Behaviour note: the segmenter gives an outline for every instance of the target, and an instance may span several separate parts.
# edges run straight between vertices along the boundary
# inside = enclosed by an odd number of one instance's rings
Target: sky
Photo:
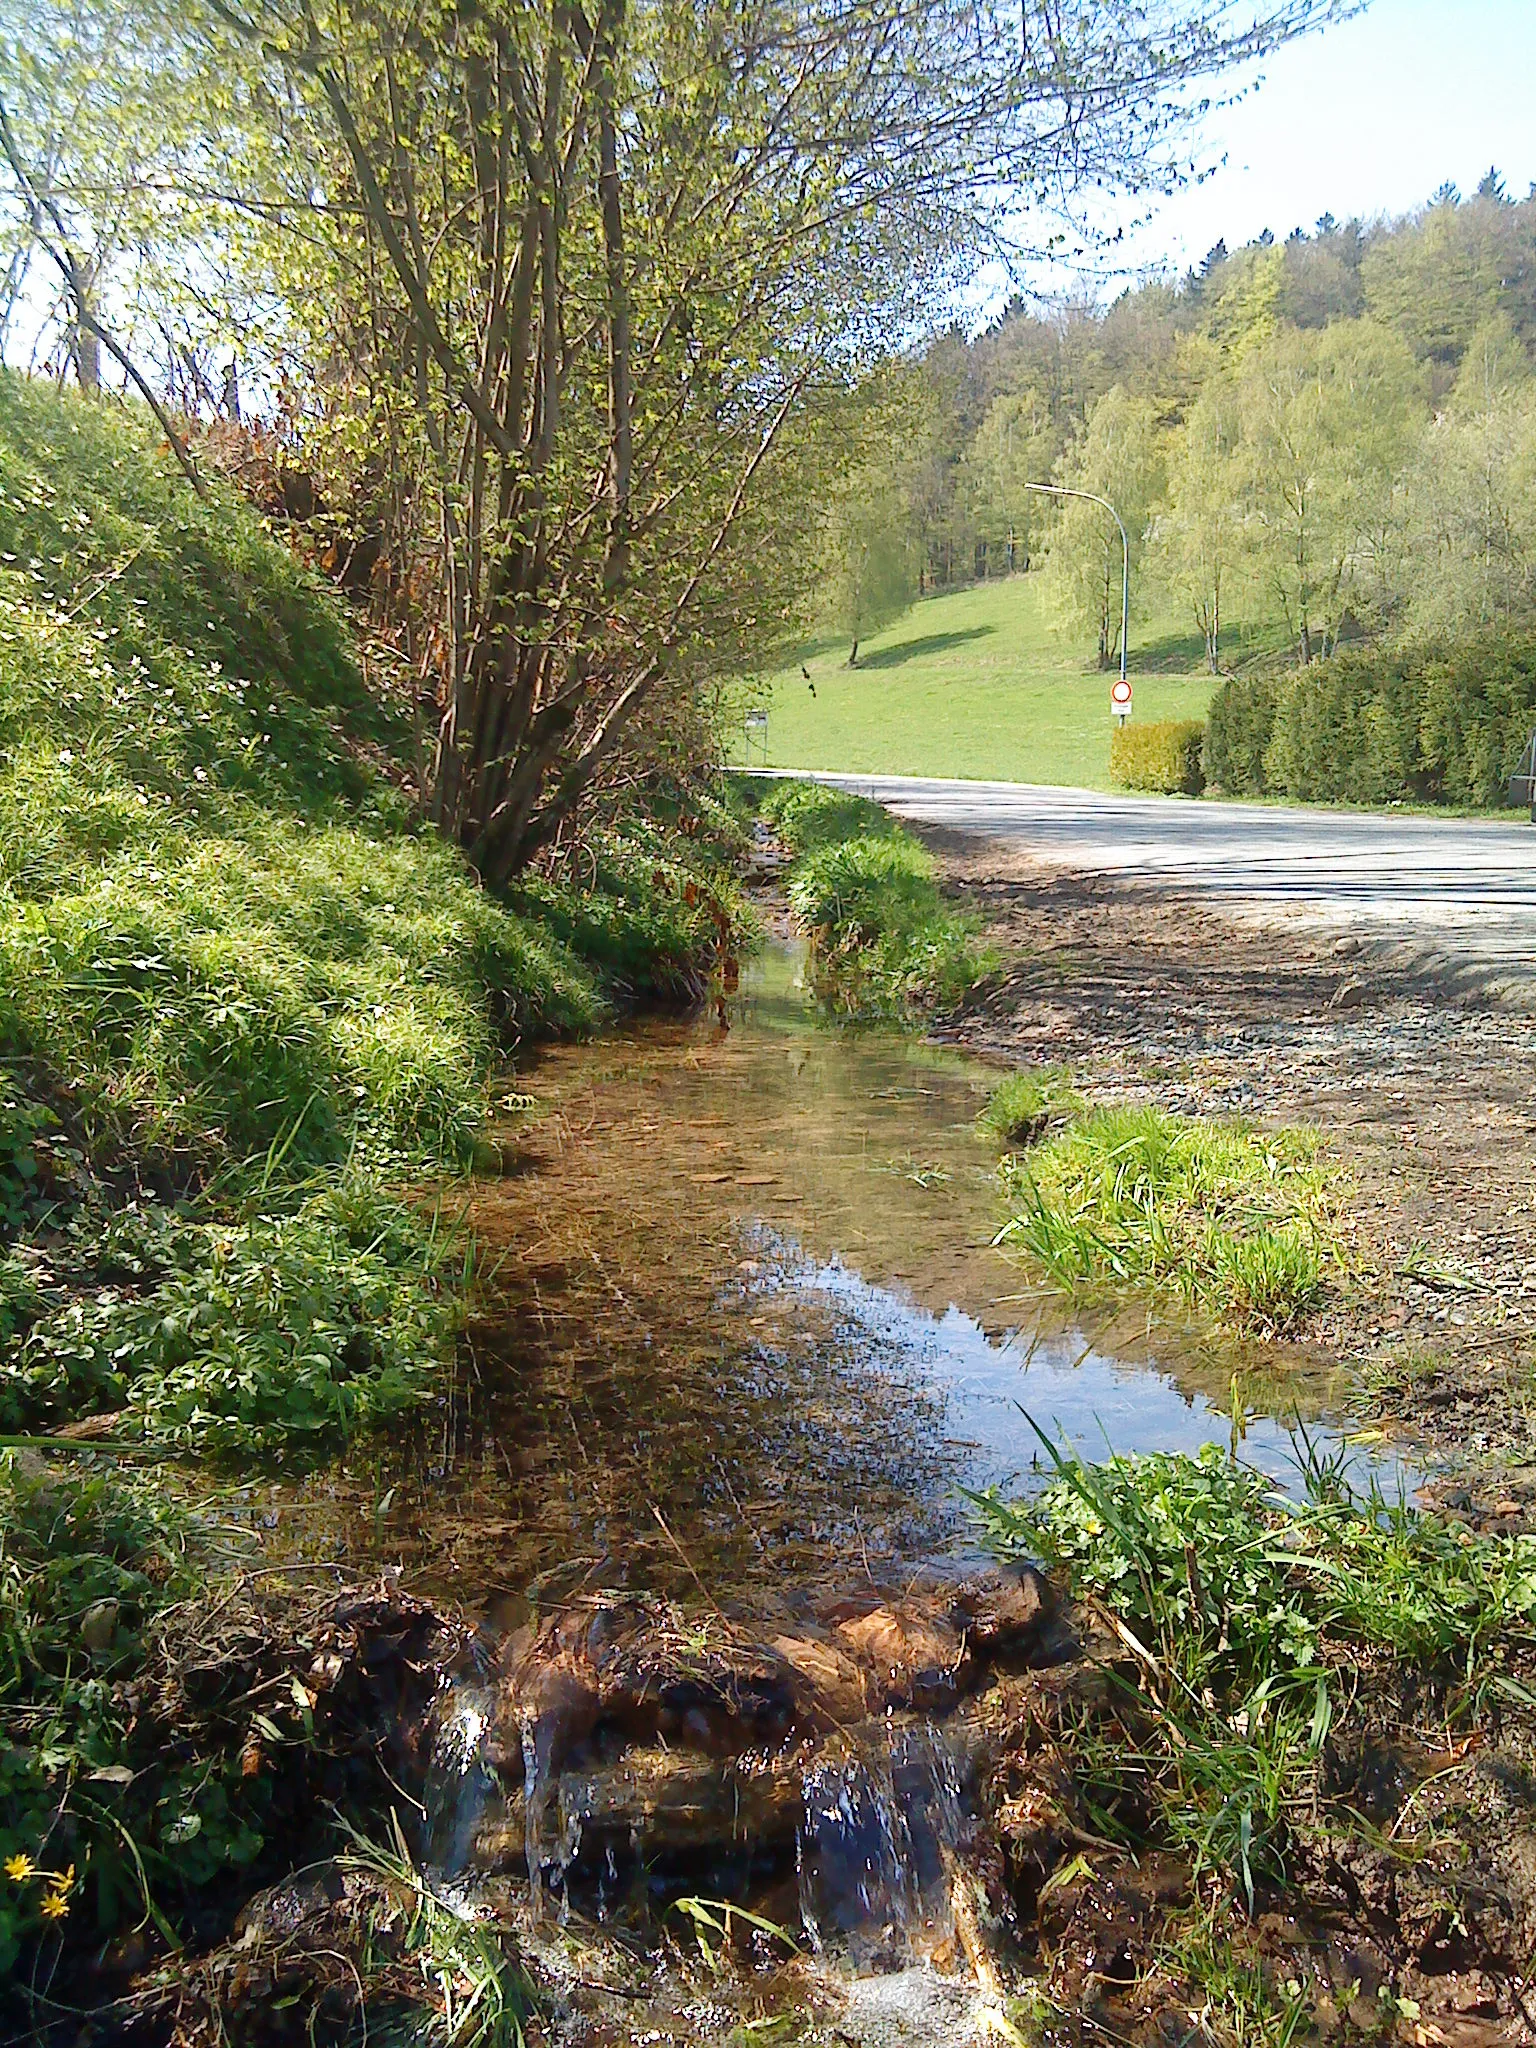
[[[1199,160],[1222,164],[1205,183],[1166,200],[1115,261],[1183,271],[1222,237],[1234,249],[1269,228],[1278,239],[1329,210],[1340,219],[1399,214],[1420,205],[1447,178],[1469,194],[1490,164],[1497,164],[1512,195],[1523,198],[1536,177],[1536,0],[1374,0],[1364,14],[1282,49],[1263,62],[1262,83],[1239,104],[1208,116]],[[1127,205],[1122,216],[1129,221],[1141,208]]]

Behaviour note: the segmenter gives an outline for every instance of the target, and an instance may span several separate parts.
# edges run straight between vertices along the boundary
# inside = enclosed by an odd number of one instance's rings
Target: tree
[[[849,642],[848,667],[857,667],[860,642],[910,607],[917,593],[916,556],[907,501],[886,468],[872,464],[849,476],[833,501],[827,524],[828,575],[825,601],[828,619]]]
[[[1214,380],[1203,390],[1178,438],[1170,464],[1168,507],[1153,526],[1155,560],[1162,579],[1176,600],[1189,608],[1204,641],[1207,664],[1212,675],[1220,673],[1220,644],[1224,600],[1241,559],[1243,522],[1240,474],[1236,459],[1238,431],[1235,393],[1229,380]]]
[[[1536,615],[1536,378],[1529,357],[1506,316],[1496,315],[1477,329],[1446,406],[1426,429],[1413,476],[1410,619],[1421,631],[1448,633],[1527,623]]]
[[[1066,486],[1110,501],[1125,526],[1133,574],[1141,555],[1150,518],[1163,489],[1163,464],[1153,404],[1115,385],[1095,406],[1085,429],[1061,466],[1057,480]],[[1123,554],[1120,531],[1112,516],[1095,503],[1064,499],[1051,548],[1050,568],[1060,614],[1070,623],[1090,628],[1096,634],[1098,665],[1105,670],[1115,661],[1120,642]]]
[[[963,459],[963,484],[973,528],[989,545],[1006,545],[1009,568],[1026,568],[1049,521],[1046,501],[1024,487],[1049,477],[1060,450],[1061,437],[1044,394],[1036,389],[995,398]]]
[[[658,689],[691,689],[714,662],[739,655],[757,629],[777,517],[841,452],[821,429],[866,366],[901,347],[962,266],[1017,240],[1024,199],[1048,208],[1102,182],[1149,190],[1168,176],[1200,104],[1196,81],[1333,15],[1329,0],[1064,0],[1043,18],[966,0],[693,0],[384,1],[360,11],[325,0],[138,0],[112,61],[164,50],[202,129],[145,116],[163,161],[157,183],[202,230],[177,279],[148,257],[114,273],[113,292],[198,348],[241,336],[253,386],[293,392],[292,421],[317,421],[371,496],[406,656],[436,705],[428,809],[490,880],[505,879],[551,839]],[[63,165],[58,182],[110,209],[116,197]],[[68,157],[84,162],[89,143],[55,120]]]
[[[1368,321],[1339,322],[1317,334],[1284,329],[1246,362],[1235,386],[1245,509],[1245,553],[1252,578],[1283,618],[1302,665],[1333,647],[1350,606],[1379,610],[1391,596],[1391,548],[1401,510],[1400,481],[1425,412],[1417,369],[1403,341]]]
[[[165,188],[195,139],[195,115],[184,94],[173,28],[151,38],[134,34],[141,21],[133,0],[67,0],[58,8],[22,10],[11,2],[0,11],[0,242],[6,268],[0,282],[0,345],[11,340],[19,320],[30,326],[30,358],[71,370],[83,390],[96,391],[103,381],[103,355],[152,408],[189,480],[202,489],[195,463],[134,344],[131,304],[120,321],[108,313],[118,280],[166,274],[185,258],[186,222]]]

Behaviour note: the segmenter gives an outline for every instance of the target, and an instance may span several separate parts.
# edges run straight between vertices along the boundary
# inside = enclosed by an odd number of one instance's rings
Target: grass
[[[131,415],[8,375],[0,378],[0,1223],[0,1417],[14,1432],[120,1410],[123,1429],[192,1451],[318,1454],[426,1396],[453,1343],[455,1280],[432,1222],[409,1216],[387,1190],[402,1178],[459,1173],[473,1160],[493,1074],[528,1036],[592,1030],[619,1001],[685,993],[741,920],[726,861],[740,828],[704,791],[675,792],[668,817],[622,819],[501,899],[482,890],[456,851],[413,824],[399,787],[411,736],[361,685],[343,619],[325,590],[232,498],[198,503]]]
[[[950,909],[938,888],[936,864],[923,846],[878,804],[812,783],[777,781],[754,787],[760,812],[796,854],[787,889],[793,909],[810,937],[810,976],[819,1000],[840,1017],[915,1021],[935,1008],[957,1005],[985,973],[989,964],[974,943],[976,923]]]
[[[1317,1135],[1305,1130],[1265,1131],[1244,1121],[1188,1117],[1152,1108],[1100,1107],[1076,1116],[1064,1131],[1003,1164],[1003,1186],[1013,1212],[999,1240],[1025,1253],[1053,1285],[1077,1293],[1148,1290],[1238,1326],[1273,1332],[1287,1327],[1320,1296],[1326,1272],[1338,1259],[1332,1223],[1334,1196]]]
[[[1536,1705],[1520,1678],[1536,1648],[1536,1537],[1479,1535],[1376,1493],[1354,1496],[1337,1468],[1308,1457],[1302,1503],[1285,1501],[1266,1477],[1209,1445],[1197,1456],[1113,1457],[1096,1466],[1049,1445],[1055,1477],[1036,1501],[1012,1504],[993,1494],[977,1499],[987,1542],[999,1555],[1040,1557],[1064,1575],[1075,1597],[1111,1615],[1139,1676],[1114,1703],[1107,1725],[1084,1734],[1073,1772],[1096,1831],[1119,1841],[1160,1841],[1186,1852],[1195,1871],[1224,1871],[1252,1912],[1258,1881],[1283,1877],[1291,1842],[1320,1813],[1320,1762],[1368,1674],[1381,1686],[1400,1682],[1448,1726],[1481,1721],[1492,1704]]]
[[[1050,619],[1041,576],[993,580],[924,600],[864,646],[857,670],[846,668],[846,646],[825,640],[808,646],[785,668],[767,678],[768,766],[891,773],[1057,784],[1111,790],[1109,676],[1095,668],[1090,642],[1060,633]],[[1136,721],[1203,718],[1215,684],[1204,668],[1202,644],[1174,619],[1157,619],[1133,634],[1130,657]]]
[[[992,1091],[977,1121],[1006,1147],[1019,1148],[1038,1142],[1054,1119],[1080,1114],[1087,1105],[1072,1085],[1068,1068],[1047,1064],[1007,1076]]]

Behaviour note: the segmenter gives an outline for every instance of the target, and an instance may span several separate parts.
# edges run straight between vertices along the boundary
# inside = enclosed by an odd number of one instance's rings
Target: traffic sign
[[[1122,677],[1114,682],[1111,689],[1111,707],[1113,714],[1123,719],[1130,714],[1132,707],[1132,686],[1129,680]]]

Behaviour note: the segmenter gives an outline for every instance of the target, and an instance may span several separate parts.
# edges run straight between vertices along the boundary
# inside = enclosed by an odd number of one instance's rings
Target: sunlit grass
[[[1197,1455],[1116,1456],[1096,1465],[1049,1445],[1055,1476],[1037,1500],[1011,1503],[994,1493],[976,1499],[987,1542],[1002,1555],[1039,1557],[1064,1575],[1074,1595],[1112,1614],[1138,1675],[1097,1725],[1080,1731],[1071,1765],[1096,1829],[1120,1841],[1159,1840],[1186,1851],[1195,1867],[1226,1870],[1251,1908],[1257,1879],[1282,1874],[1295,1833],[1317,1812],[1319,1760],[1331,1733],[1350,1712],[1361,1669],[1424,1694],[1429,1712],[1453,1723],[1478,1720],[1495,1701],[1536,1706],[1522,1676],[1536,1647],[1536,1537],[1480,1536],[1379,1492],[1353,1493],[1339,1467],[1302,1448],[1304,1499],[1287,1501],[1268,1478],[1209,1445]]]
[[[975,944],[976,921],[951,909],[940,892],[934,858],[879,805],[822,785],[785,781],[758,786],[760,811],[798,856],[789,879],[789,899],[811,942],[810,973],[817,995],[833,1012],[846,1017],[909,1020],[960,1002],[987,970],[988,961]]]
[[[1086,1107],[1083,1099],[1073,1086],[1068,1069],[1058,1065],[1042,1065],[1009,1075],[994,1088],[977,1121],[1004,1145],[1019,1148],[1038,1142],[1052,1119],[1079,1113]]]
[[[1305,1130],[1264,1131],[1251,1124],[1178,1115],[1150,1107],[1093,1108],[1028,1152],[1005,1161],[1002,1181],[1013,1212],[1000,1240],[1024,1253],[1051,1283],[1072,1292],[1145,1288],[1230,1322],[1265,1330],[1283,1329],[1319,1298],[1329,1269],[1338,1263],[1335,1228],[1336,1181],[1322,1160],[1318,1134]]]

